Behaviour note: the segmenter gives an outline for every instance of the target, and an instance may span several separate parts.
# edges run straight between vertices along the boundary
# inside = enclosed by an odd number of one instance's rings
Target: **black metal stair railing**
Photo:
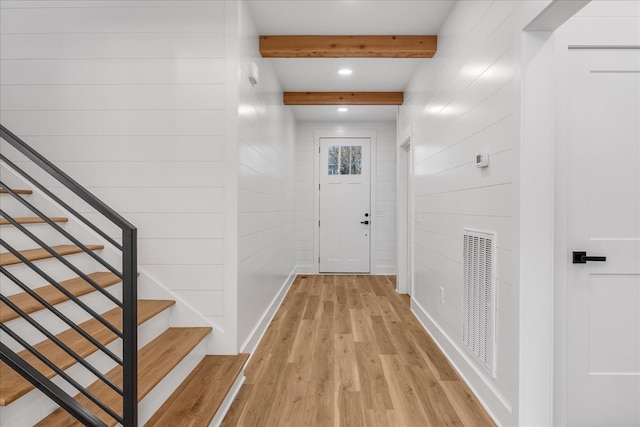
[[[117,355],[75,323],[67,316],[39,295],[27,284],[2,265],[0,273],[112,360],[123,368],[123,382],[120,387],[94,367],[40,323],[0,292],[0,301],[61,349],[70,357],[122,397],[122,413],[108,406],[59,367],[4,323],[0,323],[0,330],[13,340],[116,421],[126,427],[137,427],[137,383],[137,230],[133,225],[32,148],[0,123],[0,138],[27,159],[29,163],[37,166],[121,230],[121,244],[76,210],[0,151],[1,162],[98,235],[121,253],[121,269],[116,268],[17,193],[8,185],[0,179],[0,187],[8,194],[54,230],[122,281],[122,299],[117,298],[5,211],[0,208],[0,216],[50,255],[122,310],[122,331],[115,326],[68,290],[4,239],[0,238],[0,245],[26,266],[72,301],[82,310],[122,340],[122,358]],[[3,343],[0,343],[0,359],[83,424],[87,426],[105,426],[105,423]]]

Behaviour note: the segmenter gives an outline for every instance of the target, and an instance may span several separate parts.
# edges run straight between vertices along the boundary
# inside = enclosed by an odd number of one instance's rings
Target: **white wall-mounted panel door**
[[[320,138],[320,194],[319,201],[320,215],[319,252],[320,256],[319,271],[323,273],[370,273],[371,214],[370,207],[370,182],[371,178],[370,151],[370,138]]]
[[[640,426],[640,50],[591,50],[569,52],[570,69],[567,106],[569,155],[568,198],[568,307],[568,419],[570,426]],[[596,257],[606,257],[606,261],[596,260],[574,264],[573,251]]]

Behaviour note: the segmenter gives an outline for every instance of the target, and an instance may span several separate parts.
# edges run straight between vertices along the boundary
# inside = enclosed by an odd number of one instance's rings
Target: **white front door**
[[[319,272],[324,273],[370,273],[370,236],[371,222],[370,201],[370,138],[320,138],[320,231],[319,235],[320,253]]]
[[[640,50],[591,50],[569,52],[570,64],[568,95],[568,207],[568,308],[568,419],[570,426],[640,426]],[[583,263],[573,263],[574,252],[586,252],[586,257],[606,257],[606,261],[597,259]],[[583,257],[578,253],[576,261]]]

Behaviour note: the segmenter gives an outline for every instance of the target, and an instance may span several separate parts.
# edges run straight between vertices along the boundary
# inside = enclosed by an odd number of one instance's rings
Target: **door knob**
[[[359,222],[362,224],[368,225],[369,223],[369,221],[367,220]]]
[[[575,252],[574,250],[573,255],[573,263],[576,264],[576,263],[581,264],[591,261],[605,262],[607,257],[603,256],[587,256],[587,253],[583,251],[581,252]]]

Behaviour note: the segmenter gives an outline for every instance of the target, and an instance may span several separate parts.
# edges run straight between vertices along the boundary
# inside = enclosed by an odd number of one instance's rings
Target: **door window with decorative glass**
[[[328,146],[328,175],[358,175],[362,174],[362,146]]]

